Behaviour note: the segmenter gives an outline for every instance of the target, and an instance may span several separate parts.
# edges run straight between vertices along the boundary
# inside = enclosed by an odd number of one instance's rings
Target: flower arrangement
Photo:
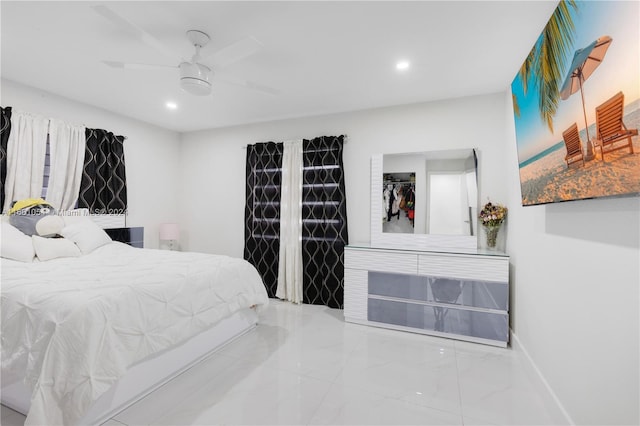
[[[485,205],[482,209],[479,214],[479,218],[482,226],[489,227],[499,227],[503,223],[506,218],[508,210],[506,207],[500,204],[494,204],[489,201]]]

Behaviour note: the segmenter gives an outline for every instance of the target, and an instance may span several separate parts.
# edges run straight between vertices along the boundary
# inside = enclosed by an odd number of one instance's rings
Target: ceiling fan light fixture
[[[191,78],[187,77],[188,78],[181,78],[180,84],[182,89],[186,92],[194,95],[201,96],[205,96],[210,94],[212,90],[212,86],[211,83],[198,79]]]
[[[197,63],[184,62],[180,64],[180,85],[183,90],[191,94],[199,96],[205,96],[210,94],[212,90],[212,86],[210,79],[212,73],[210,67]]]

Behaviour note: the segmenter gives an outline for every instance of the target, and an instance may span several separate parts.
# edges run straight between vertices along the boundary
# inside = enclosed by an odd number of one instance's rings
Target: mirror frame
[[[382,204],[380,200],[380,189],[383,183],[383,154],[376,154],[371,157],[371,173],[370,180],[371,184],[370,203],[370,243],[371,247],[427,251],[468,252],[476,252],[478,245],[477,236],[420,234],[392,233],[384,233],[382,221]],[[479,186],[479,163],[476,167]],[[403,154],[411,153],[388,153],[384,155]],[[469,148],[475,151],[477,159],[477,149]],[[481,188],[478,187],[478,196]]]

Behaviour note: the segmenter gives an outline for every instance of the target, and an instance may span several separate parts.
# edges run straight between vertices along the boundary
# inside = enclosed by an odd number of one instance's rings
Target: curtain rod
[[[43,119],[47,120],[47,135],[50,135],[51,125],[51,121],[53,120],[64,123],[65,125],[74,126],[80,126],[88,128],[84,123],[77,124],[68,122],[64,120],[47,116],[42,114],[37,113],[33,113],[26,111],[21,110],[11,106],[1,107],[4,108],[12,108],[12,112],[15,113],[27,114],[27,115],[39,117]],[[114,136],[120,136],[127,140],[129,136],[123,135],[118,135],[114,134]],[[98,130],[103,130],[110,132],[105,129],[95,129]]]
[[[348,136],[345,134],[339,136],[343,136],[343,142],[345,145],[348,141]],[[240,149],[246,149],[248,145],[244,145],[240,147],[242,148]],[[300,138],[303,139],[307,139],[305,138]]]

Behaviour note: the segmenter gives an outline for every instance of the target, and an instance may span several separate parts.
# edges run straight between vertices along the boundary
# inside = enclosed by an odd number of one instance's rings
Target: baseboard
[[[526,361],[525,365],[528,370],[529,375],[534,381],[535,385],[539,390],[544,399],[544,405],[548,408],[553,420],[555,424],[569,425],[574,426],[575,424],[563,405],[532,358],[515,333],[511,329],[511,345],[513,350],[522,353]]]

